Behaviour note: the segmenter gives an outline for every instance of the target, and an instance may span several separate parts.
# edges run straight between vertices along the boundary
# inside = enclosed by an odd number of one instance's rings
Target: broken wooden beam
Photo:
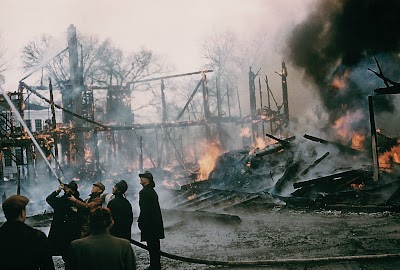
[[[365,170],[359,169],[357,170],[351,170],[338,173],[326,176],[313,179],[305,181],[294,183],[293,186],[295,188],[299,188],[306,187],[319,183],[325,183],[329,181],[332,181],[336,179],[341,179],[345,177],[348,178],[365,172]]]
[[[267,136],[270,138],[271,138],[277,141],[283,146],[288,146],[290,145],[290,141],[294,140],[295,138],[295,136],[290,137],[286,139],[281,139],[274,136],[270,134],[264,134]]]
[[[364,153],[365,152],[349,147],[339,143],[329,141],[319,138],[306,134],[303,137],[310,140],[324,144],[328,144],[336,146],[339,150],[345,152],[349,154],[355,155],[359,155]]]

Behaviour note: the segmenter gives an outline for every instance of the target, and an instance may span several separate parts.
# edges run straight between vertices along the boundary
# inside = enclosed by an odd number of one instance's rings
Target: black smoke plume
[[[375,88],[384,86],[382,81],[367,69],[377,69],[373,56],[377,58],[386,76],[394,80],[399,79],[400,63],[400,36],[399,32],[400,18],[400,1],[394,0],[324,0],[319,2],[307,19],[296,27],[288,39],[287,48],[287,54],[291,63],[304,69],[306,77],[318,86],[322,101],[330,117],[332,123],[347,111],[355,111],[361,109],[368,118],[367,96],[372,95]],[[388,98],[383,103],[380,99],[376,111],[393,111],[394,106]],[[347,82],[344,91],[334,91],[332,81],[335,77]],[[363,122],[369,123],[362,118],[357,125]]]

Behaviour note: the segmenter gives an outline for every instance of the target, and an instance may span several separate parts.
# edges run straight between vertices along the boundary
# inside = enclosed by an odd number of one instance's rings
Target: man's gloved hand
[[[59,192],[64,189],[64,184],[60,184],[56,191],[56,192],[60,193]]]

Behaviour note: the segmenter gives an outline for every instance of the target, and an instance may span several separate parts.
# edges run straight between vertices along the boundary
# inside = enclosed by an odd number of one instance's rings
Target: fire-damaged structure
[[[257,109],[256,99],[256,79],[258,75],[249,70],[249,83],[251,115],[242,117],[241,108],[239,117],[231,115],[230,108],[233,97],[227,92],[229,114],[224,113],[221,108],[222,98],[221,89],[216,88],[216,116],[211,113],[210,100],[206,74],[214,71],[208,70],[132,81],[124,85],[112,85],[112,73],[109,86],[85,85],[83,81],[83,62],[79,63],[78,46],[75,27],[71,25],[68,30],[68,47],[57,55],[68,52],[69,56],[70,80],[56,83],[60,89],[62,105],[54,101],[53,84],[49,78],[49,86],[31,86],[24,82],[33,72],[20,80],[18,90],[9,94],[17,111],[13,111],[12,107],[3,99],[1,105],[3,113],[2,118],[2,170],[5,165],[10,166],[9,157],[13,159],[12,165],[17,171],[6,182],[0,169],[2,191],[9,189],[11,193],[17,185],[17,193],[21,192],[20,188],[48,178],[61,181],[65,178],[87,181],[100,181],[108,178],[107,173],[113,174],[122,173],[109,170],[117,162],[124,163],[117,168],[124,168],[126,174],[153,168],[158,170],[162,167],[176,166],[183,171],[181,179],[186,178],[185,183],[207,179],[210,169],[197,171],[198,153],[194,152],[191,159],[184,154],[184,130],[194,129],[187,135],[205,139],[206,144],[217,146],[219,152],[224,152],[224,144],[227,132],[223,127],[229,125],[236,126],[245,133],[242,140],[243,146],[247,147],[259,137],[261,132],[258,128],[262,125],[262,133],[265,132],[264,123],[269,123],[273,134],[285,134],[289,128],[287,99],[281,107],[277,105],[277,110],[271,109],[270,97],[274,98],[266,80],[268,93],[268,105]],[[162,123],[135,124],[131,106],[131,93],[135,85],[153,81],[161,81]],[[168,114],[165,90],[165,81],[172,78],[196,75],[201,76],[186,103],[175,118]],[[25,120],[25,104],[30,96],[35,96],[48,104],[50,117],[46,120],[47,126],[30,134],[30,125],[26,127],[20,123],[19,116]],[[199,91],[202,95],[203,116],[194,119],[182,120],[192,107],[191,103]],[[106,92],[107,100],[103,118],[96,117],[94,92]],[[282,83],[286,85],[286,68],[284,62],[281,75]],[[62,122],[56,122],[56,111],[62,111]],[[239,109],[241,101],[237,90]],[[284,104],[285,113],[279,112]],[[49,97],[41,93],[48,90]],[[33,142],[38,141],[40,150]],[[260,94],[261,96],[261,84],[259,80]],[[143,137],[142,131],[148,131]],[[146,140],[146,136],[155,136]],[[252,129],[245,128],[248,124]],[[286,93],[287,98],[287,88],[283,88]]]
[[[221,90],[216,83],[215,93],[216,115],[211,114],[207,74],[214,71],[209,70],[131,81],[124,85],[112,85],[112,73],[109,85],[85,85],[82,72],[83,63],[79,63],[78,47],[75,27],[71,25],[68,30],[68,49],[70,69],[70,80],[60,84],[63,105],[58,105],[54,100],[51,79],[48,87],[50,99],[39,93],[47,88],[31,86],[21,80],[17,91],[9,95],[20,115],[24,119],[25,94],[34,95],[49,104],[52,116],[45,130],[33,133],[33,139],[12,115],[14,113],[3,99],[0,105],[9,114],[2,114],[1,147],[3,165],[5,159],[13,159],[17,169],[14,179],[2,182],[3,187],[12,188],[17,186],[17,193],[21,193],[21,183],[32,184],[45,173],[48,178],[60,181],[64,178],[92,182],[113,178],[117,175],[130,176],[145,169],[153,171],[166,188],[174,189],[175,196],[169,204],[170,208],[185,208],[197,210],[223,209],[249,204],[263,205],[267,204],[310,205],[327,207],[334,204],[383,205],[388,206],[397,205],[399,186],[397,157],[387,157],[394,147],[398,147],[398,140],[375,130],[373,96],[368,97],[371,133],[354,133],[349,143],[339,140],[327,140],[311,134],[298,135],[291,131],[289,125],[289,106],[286,63],[282,61],[282,71],[278,73],[282,81],[282,105],[278,105],[268,84],[268,77],[264,80],[267,92],[267,106],[263,105],[261,76],[250,68],[248,73],[250,109],[250,115],[242,116],[239,92],[237,94],[240,116],[232,116],[230,110],[230,97],[227,91],[229,115],[222,112]],[[160,81],[162,121],[158,123],[137,124],[131,107],[132,101],[131,94],[136,84]],[[177,77],[201,75],[186,103],[175,118],[169,114],[166,99],[166,81]],[[225,147],[227,124],[242,134],[242,148],[230,150]],[[182,120],[185,113],[189,112],[196,93],[202,91],[202,118]],[[185,151],[189,142],[184,143],[184,136],[205,138],[201,158],[196,151],[189,157]],[[385,77],[377,61],[379,72],[373,72],[386,83],[387,88],[374,90],[377,95],[397,94],[399,84]],[[99,120],[95,106],[95,92],[107,93],[103,117]],[[337,87],[346,76],[346,72],[338,70],[336,83],[332,82],[331,88]],[[56,109],[63,111],[63,123],[57,123],[55,115]],[[40,169],[41,159],[45,159],[52,168]],[[38,142],[44,156],[37,151],[34,140]],[[118,171],[108,170],[119,162]],[[3,166],[0,166],[0,179],[4,179]],[[272,109],[272,99],[277,109]],[[172,167],[168,172],[164,167]]]

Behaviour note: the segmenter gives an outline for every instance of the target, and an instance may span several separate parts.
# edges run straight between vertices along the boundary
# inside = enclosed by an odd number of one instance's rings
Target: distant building
[[[3,179],[0,178],[0,181],[16,180],[18,177],[18,170],[21,180],[28,179],[28,156],[26,146],[27,145],[22,143],[22,140],[18,140],[18,136],[21,136],[21,124],[17,119],[17,117],[10,112],[8,108],[0,107],[0,128],[2,143],[2,147],[1,151],[2,155],[1,162],[0,175]],[[33,106],[29,106],[29,109],[25,108],[24,115],[24,121],[29,130],[35,135],[49,131],[52,117],[50,108],[48,109],[44,109],[40,106],[38,110],[32,108]],[[36,170],[38,173],[42,173],[46,172],[46,165],[36,162],[35,166],[37,166]],[[62,111],[56,108],[55,113],[57,123],[62,123]],[[39,155],[36,155],[36,161],[40,160],[43,158]],[[16,142],[21,141],[21,146]],[[36,178],[31,176],[31,179]]]

